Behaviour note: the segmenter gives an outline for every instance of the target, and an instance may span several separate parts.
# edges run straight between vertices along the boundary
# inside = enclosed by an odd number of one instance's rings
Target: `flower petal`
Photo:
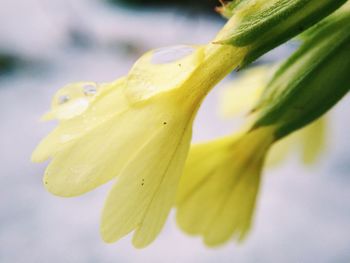
[[[128,98],[133,102],[147,99],[157,94],[161,93],[181,87],[182,85],[195,70],[204,58],[204,47],[184,46],[174,46],[151,51],[142,56],[135,64],[128,75],[127,80],[127,86],[125,91]]]
[[[190,151],[190,155],[185,169],[185,173],[180,182],[177,198],[177,220],[181,228],[188,233],[201,235],[208,246],[215,246],[221,244],[234,237],[238,240],[242,240],[249,230],[255,206],[256,198],[260,182],[260,177],[262,166],[266,152],[272,143],[271,130],[254,131],[240,137],[229,137],[219,140],[196,146]]]
[[[100,93],[83,113],[77,118],[73,117],[70,119],[62,120],[57,128],[52,131],[47,137],[43,139],[32,154],[32,161],[37,162],[41,162],[51,157],[57,152],[70,145],[75,140],[84,135],[84,134],[100,125],[104,122],[126,110],[130,105],[123,94],[123,90],[125,82],[125,78],[123,78],[111,84],[106,84],[101,88]],[[57,117],[58,108],[55,113],[51,112],[45,115],[51,115]]]
[[[275,70],[276,67],[260,66],[258,67],[254,67],[243,72],[241,76],[229,83],[228,84],[225,89],[223,89],[220,95],[220,113],[225,117],[235,117],[233,116],[248,114],[253,108],[257,102],[271,76]]]
[[[92,130],[84,134],[70,143],[55,154],[53,159],[47,168],[44,178],[45,185],[51,193],[61,196],[76,196],[91,190],[104,183],[110,180],[118,174],[135,152],[158,131],[157,127],[163,128],[162,118],[162,114],[151,117],[154,109],[150,106],[149,109],[137,108],[131,108],[123,113],[115,116]]]
[[[294,147],[300,144],[300,139],[299,132],[296,132],[278,141],[274,144],[269,152],[267,157],[266,164],[269,167],[273,167],[278,165],[282,163],[296,147]]]
[[[302,159],[305,164],[311,164],[315,162],[319,158],[323,151],[326,147],[327,127],[327,123],[325,117],[322,117],[300,131],[301,135],[302,145]]]
[[[101,226],[101,232],[103,239],[107,242],[112,242],[116,241],[133,230],[136,230],[133,240],[133,244],[137,247],[144,247],[151,243],[159,233],[173,204],[179,179],[181,175],[189,146],[191,135],[191,130],[190,126],[184,130],[180,123],[165,128],[169,130],[158,132],[154,138],[145,145],[124,169],[117,183],[110,193],[104,208]]]

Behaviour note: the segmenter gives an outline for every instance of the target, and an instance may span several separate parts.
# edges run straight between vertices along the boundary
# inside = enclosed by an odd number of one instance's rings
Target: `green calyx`
[[[234,20],[234,25],[226,38],[216,42],[223,44],[228,44],[241,47],[245,46],[249,46],[250,52],[243,62],[243,66],[253,61],[268,51],[281,44],[291,38],[299,34],[319,21],[330,14],[347,1],[345,0],[238,0],[225,5],[220,12],[225,16],[231,16],[230,20]]]
[[[268,85],[261,98],[254,110],[256,117],[256,121],[253,128],[271,125],[276,126],[276,139],[281,138],[308,124],[322,115],[337,103],[350,89],[350,5],[346,5],[310,31],[301,47],[282,65]]]

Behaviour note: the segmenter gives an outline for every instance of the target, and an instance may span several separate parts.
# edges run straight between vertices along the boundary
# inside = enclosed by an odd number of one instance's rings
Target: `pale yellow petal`
[[[227,145],[227,139],[214,141],[216,143],[210,143],[195,145],[191,147],[189,157],[186,163],[185,173],[181,179],[177,195],[177,220],[181,228],[189,234],[199,234],[204,232],[208,225],[211,217],[209,216],[218,203],[216,197],[222,184],[221,179],[215,180],[216,175],[218,167],[226,161],[226,153],[224,149],[225,145]]]
[[[204,51],[203,47],[187,46],[177,46],[164,48],[151,51],[142,56],[134,65],[127,77],[127,86],[125,91],[128,98],[133,102],[147,99],[157,94],[172,90],[182,86],[182,85],[195,70],[204,58]]]
[[[324,150],[326,146],[327,128],[326,124],[327,124],[325,117],[324,117],[317,120],[311,124],[300,131],[301,135],[302,151],[302,159],[305,164],[311,164],[315,162],[320,156]]]
[[[154,104],[145,109],[140,107],[132,108],[121,114],[114,117],[81,136],[60,151],[56,152],[53,159],[47,168],[44,178],[45,185],[51,193],[62,196],[74,196],[87,192],[117,176],[120,171],[135,152],[157,132],[157,130],[163,128],[163,120],[167,118],[166,114],[160,112]]]
[[[190,152],[189,158],[186,164],[185,173],[180,182],[177,198],[177,220],[181,228],[190,234],[201,235],[208,246],[215,246],[221,244],[233,237],[239,240],[243,239],[250,228],[252,218],[254,210],[256,198],[259,187],[260,175],[266,151],[268,150],[272,142],[271,131],[260,132],[245,135],[241,138],[227,138],[196,146]]]
[[[225,117],[230,117],[248,114],[253,108],[256,102],[257,102],[267,83],[270,78],[273,71],[270,67],[264,66],[260,66],[258,67],[254,67],[243,72],[241,77],[239,76],[234,80],[228,83],[222,91],[220,95],[220,113]]]
[[[272,147],[268,154],[266,162],[267,167],[272,167],[276,166],[280,164],[285,160],[286,160],[289,155],[296,147],[295,147],[300,141],[300,137],[298,133],[294,133],[290,135],[289,135],[285,138],[284,138],[280,141],[276,142]]]
[[[75,117],[60,122],[58,127],[53,130],[47,137],[43,139],[32,154],[32,161],[37,162],[43,161],[51,157],[57,152],[67,147],[77,139],[86,133],[124,111],[130,106],[123,94],[125,79],[121,79],[111,84],[104,84],[100,91],[99,95],[91,103],[84,113]]]
[[[102,86],[96,83],[92,82],[78,82],[76,83],[69,84],[58,90],[54,96],[51,105],[51,111],[45,114],[42,118],[42,120],[48,120],[55,119],[64,120],[73,118],[80,115],[88,109],[89,104],[93,102],[103,91]]]
[[[109,195],[103,213],[101,227],[101,232],[103,239],[107,242],[114,242],[133,230],[135,230],[133,241],[134,245],[139,248],[146,246],[154,240],[161,230],[164,224],[168,214],[174,202],[176,190],[182,171],[187,154],[191,133],[190,127],[184,130],[181,123],[177,124],[173,123],[164,128],[169,130],[159,132],[150,142],[145,145],[125,168],[116,184]]]
[[[227,241],[233,237],[239,241],[243,239],[249,231],[255,207],[256,199],[260,184],[260,175],[262,162],[260,159],[258,163],[251,164],[252,166],[246,169],[246,171],[242,172],[241,178],[237,178],[226,183],[232,188],[222,195],[220,205],[217,209],[215,215],[212,219],[209,226],[204,233],[204,242],[209,246],[214,246],[219,245]]]
[[[312,164],[318,159],[325,147],[326,139],[326,122],[325,118],[322,118],[296,132],[291,134],[274,144],[268,155],[267,162],[266,161],[267,166],[272,167],[277,165],[287,158],[290,153],[297,150],[301,150],[301,158],[305,164]]]
[[[149,205],[142,220],[142,223],[136,231],[133,238],[133,243],[135,247],[141,248],[146,246],[154,240],[160,232],[165,222],[171,208],[174,204],[176,195],[176,192],[180,177],[182,175],[185,162],[189,148],[191,136],[190,127],[181,142],[177,148],[175,153],[170,162],[163,176],[164,178],[154,196],[152,201]]]

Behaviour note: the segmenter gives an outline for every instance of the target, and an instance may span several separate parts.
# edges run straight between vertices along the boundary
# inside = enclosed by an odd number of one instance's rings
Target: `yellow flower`
[[[113,242],[134,231],[133,242],[136,247],[145,247],[154,240],[160,231],[175,200],[177,188],[187,155],[191,137],[192,123],[199,106],[206,95],[219,81],[235,68],[245,65],[299,32],[300,21],[310,26],[337,8],[344,0],[339,0],[336,5],[329,5],[330,0],[315,7],[311,2],[305,7],[289,4],[281,10],[271,1],[266,5],[264,0],[243,2],[236,14],[232,17],[214,40],[213,44],[200,47],[179,46],[169,49],[162,49],[146,53],[134,66],[126,77],[109,84],[77,83],[66,86],[55,95],[51,110],[42,119],[58,119],[59,126],[41,142],[32,157],[33,161],[52,159],[45,173],[44,182],[48,190],[54,194],[67,197],[79,195],[91,190],[117,177],[117,181],[109,195],[103,211],[101,229],[103,239],[107,242]],[[265,128],[254,132],[254,138],[264,138],[263,149],[270,140],[270,133]],[[256,156],[253,168],[258,170],[264,154]],[[247,141],[244,136],[235,143],[241,149]],[[247,165],[245,158],[252,158],[247,155],[241,161]],[[260,140],[255,143],[260,146]]]
[[[288,137],[276,142],[274,125],[251,130],[250,122],[237,134],[205,143],[192,146],[185,168],[184,174],[181,178],[176,200],[177,214],[177,221],[180,227],[187,233],[193,235],[200,235],[208,246],[217,246],[231,239],[242,241],[250,230],[255,208],[257,196],[259,191],[262,169],[267,155],[267,164],[272,165],[278,163],[286,156],[291,148],[299,144],[302,149],[303,160],[308,163],[315,161],[321,152],[324,140],[324,117],[303,129]],[[272,67],[263,66],[250,69],[226,88],[221,95],[222,106],[221,110],[225,116],[229,116],[242,114],[246,115],[251,112],[276,69]]]
[[[245,51],[228,46],[209,45],[201,47],[181,46],[161,49],[149,52],[139,59],[126,77],[109,84],[98,84],[90,82],[70,84],[58,91],[53,100],[51,111],[44,115],[43,119],[59,119],[59,126],[42,141],[33,154],[32,161],[43,161],[49,158],[53,158],[45,172],[44,181],[46,188],[55,195],[67,197],[76,196],[87,192],[119,176],[117,182],[109,194],[102,214],[101,233],[105,242],[113,242],[134,231],[133,244],[137,247],[143,247],[151,243],[160,232],[169,212],[175,201],[177,187],[185,162],[190,144],[193,120],[202,100],[209,90],[237,64],[243,56]],[[212,63],[218,56],[222,56],[221,63]],[[213,70],[217,70],[216,74],[207,74]]]
[[[228,118],[233,117],[238,117],[247,116],[257,103],[264,89],[276,70],[277,66],[257,66],[245,71],[235,80],[230,83],[225,87],[220,95],[220,111],[224,117]],[[272,148],[268,155],[267,164],[271,166],[278,164],[287,157],[290,152],[295,149],[301,151],[301,159],[306,164],[311,164],[318,160],[322,153],[326,145],[326,126],[326,118],[322,117],[304,128],[277,142]]]
[[[325,114],[329,110],[349,92],[349,86],[343,84],[349,81],[350,60],[345,58],[350,58],[350,10],[348,4],[342,9],[332,15],[314,29],[301,46],[279,69],[268,83],[260,81],[264,78],[264,70],[255,71],[259,81],[244,79],[238,83],[254,86],[243,94],[248,98],[248,113],[252,113],[253,120],[237,135],[194,146],[191,151],[185,169],[184,175],[181,179],[176,202],[178,224],[188,233],[202,236],[206,244],[213,246],[221,244],[232,238],[242,240],[250,228],[259,187],[262,168],[266,155],[273,144],[296,131],[305,127]],[[322,144],[324,124],[317,121],[314,125],[304,130],[305,134],[300,134],[304,150],[303,156],[306,161],[313,161],[317,155]],[[239,99],[238,92],[233,99],[226,94],[225,99],[230,104]],[[258,101],[254,97],[260,92],[261,96]],[[225,112],[238,112],[236,108]],[[255,84],[257,89],[263,89],[263,93],[254,89]]]
[[[179,225],[185,232],[195,235],[201,235],[208,246],[215,246],[225,242],[233,237],[242,241],[250,228],[260,181],[261,172],[266,154],[273,141],[273,128],[267,127],[250,132],[228,137],[202,144],[196,145],[192,147],[186,164],[185,173],[180,182],[176,203],[177,209],[177,220]]]

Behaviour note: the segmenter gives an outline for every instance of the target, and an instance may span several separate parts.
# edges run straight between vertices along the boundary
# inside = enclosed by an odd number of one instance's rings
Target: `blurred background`
[[[327,148],[316,165],[309,167],[302,166],[296,153],[290,156],[282,166],[265,172],[254,225],[250,235],[244,243],[238,245],[232,242],[215,249],[206,248],[199,238],[187,236],[178,229],[172,213],[161,235],[151,246],[143,250],[133,249],[129,236],[114,244],[104,244],[99,235],[99,217],[106,194],[111,185],[107,185],[78,198],[66,199],[53,196],[46,192],[42,184],[42,177],[46,164],[30,164],[30,156],[37,143],[54,127],[55,123],[41,123],[37,120],[49,108],[51,99],[56,90],[67,83],[86,80],[108,82],[126,74],[137,58],[147,50],[170,45],[208,43],[225,22],[212,10],[218,3],[214,0],[28,0],[0,0],[0,169],[0,263],[60,262],[71,263],[89,262],[276,262],[350,262],[350,98],[346,98],[328,115]],[[224,84],[220,84],[209,96],[201,109],[194,128],[194,141],[201,141],[227,134],[238,124],[236,120],[222,120],[218,115],[218,95]],[[295,48],[295,44],[290,43],[267,54],[258,63],[283,59]]]

